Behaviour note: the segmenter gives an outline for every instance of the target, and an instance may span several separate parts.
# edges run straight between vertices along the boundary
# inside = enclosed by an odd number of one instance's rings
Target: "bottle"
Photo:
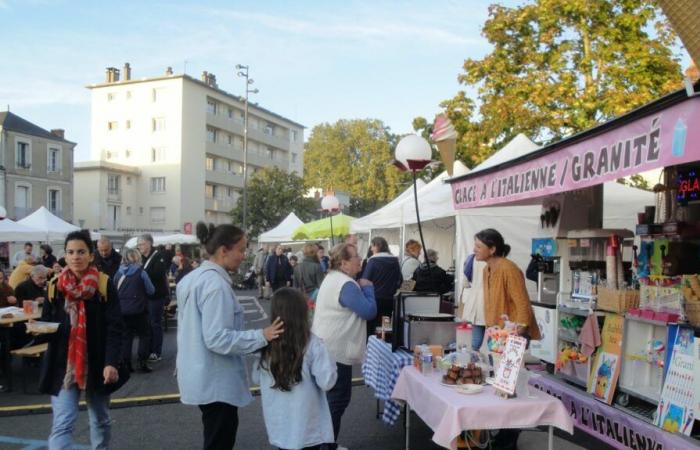
[[[678,118],[674,128],[673,140],[672,145],[672,155],[675,157],[680,157],[684,155],[686,142],[687,128],[685,123],[682,118]]]
[[[457,326],[456,337],[456,347],[458,350],[465,347],[471,350],[472,325],[466,322],[463,322]]]
[[[428,376],[432,374],[432,352],[429,346],[423,345],[421,349],[421,364],[423,376],[424,375]]]

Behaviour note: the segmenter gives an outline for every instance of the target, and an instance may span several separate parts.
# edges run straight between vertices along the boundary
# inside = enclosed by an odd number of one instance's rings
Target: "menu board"
[[[677,333],[661,396],[657,409],[655,425],[660,427],[670,432],[678,432],[689,436],[698,411],[698,387],[696,381],[698,350],[694,337],[693,329],[687,328],[680,328]]]
[[[612,402],[621,367],[622,343],[624,321],[624,317],[616,314],[607,314],[605,318],[604,325],[601,334],[601,344],[598,348],[593,361],[592,370],[588,382],[588,392],[596,398],[609,404],[613,403]]]
[[[525,352],[527,344],[527,340],[522,337],[514,335],[509,335],[506,342],[506,346],[500,363],[496,371],[495,381],[493,382],[493,386],[500,391],[509,395],[513,395],[517,384],[518,376],[523,360],[523,356]]]

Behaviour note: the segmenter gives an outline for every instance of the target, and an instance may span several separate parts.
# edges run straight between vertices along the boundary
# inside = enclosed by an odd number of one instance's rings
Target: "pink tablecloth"
[[[441,375],[424,376],[411,365],[402,370],[392,394],[392,398],[405,401],[434,432],[433,441],[445,448],[456,448],[456,440],[462,430],[517,428],[528,428],[538,426],[553,426],[573,434],[573,421],[561,401],[542,392],[533,390],[532,394],[537,398],[522,398],[504,399],[496,395],[491,386],[486,386],[482,393],[470,395],[458,394],[454,388],[440,385]]]

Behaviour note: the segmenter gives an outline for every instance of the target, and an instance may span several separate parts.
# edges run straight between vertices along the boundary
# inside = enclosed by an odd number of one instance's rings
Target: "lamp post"
[[[329,213],[331,233],[331,245],[334,246],[334,235],[333,228],[332,213],[339,211],[340,207],[339,200],[334,195],[330,194],[323,197],[321,201],[321,209]]]
[[[423,236],[418,204],[416,171],[421,170],[431,163],[432,150],[429,143],[423,138],[417,135],[412,134],[406,136],[400,140],[396,147],[394,164],[400,171],[411,171],[414,191],[414,199],[417,223],[420,239],[424,254],[424,258],[430,274],[431,282],[434,290],[434,284],[426,247]]]
[[[254,82],[253,78],[249,78],[249,66],[239,64],[235,66],[238,76],[245,78],[245,91],[244,114],[244,128],[243,151],[243,214],[242,227],[245,232],[247,232],[247,174],[248,170],[247,165],[248,127],[248,100],[250,92],[254,94],[260,91],[257,89],[250,89],[250,87]]]

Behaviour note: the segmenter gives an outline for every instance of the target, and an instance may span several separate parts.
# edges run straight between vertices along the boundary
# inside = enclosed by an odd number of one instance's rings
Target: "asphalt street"
[[[149,374],[134,373],[129,382],[113,396],[113,408],[112,449],[201,449],[201,428],[200,413],[197,408],[180,404],[175,396],[178,391],[175,377],[176,333],[176,321],[170,321],[165,336],[163,360],[152,365],[154,371]],[[46,448],[46,439],[50,431],[52,417],[49,410],[40,406],[51,403],[48,396],[22,392],[22,377],[30,391],[35,390],[37,371],[36,367],[23,367],[15,360],[15,388],[13,392],[0,393],[0,449],[19,449],[30,450]],[[402,419],[394,426],[387,426],[375,417],[377,405],[370,388],[360,385],[353,388],[353,399],[344,417],[339,442],[351,450],[368,449],[405,449]],[[253,403],[239,411],[239,426],[236,449],[269,449],[259,397]],[[269,301],[255,299],[253,292],[240,292],[239,297],[245,309],[248,328],[261,328],[270,322],[267,316]],[[555,448],[565,450],[588,448],[602,449],[606,447],[584,434],[567,435],[557,431],[555,439]],[[431,440],[432,432],[417,416],[412,415],[410,440],[412,449],[440,449]],[[522,433],[517,447],[522,450],[538,450],[546,448],[547,433],[539,430],[527,430]],[[86,411],[81,411],[74,435],[79,448],[89,448],[89,432]],[[356,366],[354,376],[361,377],[360,368]],[[20,407],[9,413],[7,407]]]

